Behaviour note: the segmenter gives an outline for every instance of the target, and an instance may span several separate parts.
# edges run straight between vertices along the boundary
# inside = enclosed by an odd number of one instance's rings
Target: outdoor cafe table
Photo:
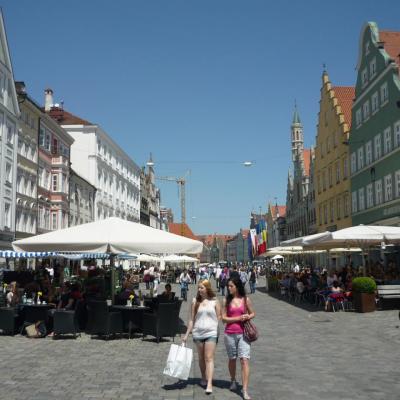
[[[135,326],[141,332],[143,325],[143,312],[151,310],[150,307],[133,305],[134,306],[119,305],[111,306],[111,310],[120,311],[122,315],[124,326],[128,323],[129,337],[130,339],[131,335],[132,327]]]

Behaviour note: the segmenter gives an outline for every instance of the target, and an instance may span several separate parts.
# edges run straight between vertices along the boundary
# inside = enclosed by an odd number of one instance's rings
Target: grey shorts
[[[251,346],[249,342],[244,339],[243,334],[224,334],[224,340],[227,353],[229,359],[243,358],[250,359],[250,352]]]

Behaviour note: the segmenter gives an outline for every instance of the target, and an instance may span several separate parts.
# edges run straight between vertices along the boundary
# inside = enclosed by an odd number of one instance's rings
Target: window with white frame
[[[58,176],[59,175],[56,174],[52,175],[52,190],[53,192],[57,192],[58,190]]]
[[[6,175],[6,181],[10,183],[12,182],[12,167],[10,163],[6,162],[6,166],[5,171],[6,172],[5,177]]]
[[[378,111],[379,107],[379,97],[378,92],[376,92],[372,95],[371,100],[371,108],[372,114],[376,113]]]
[[[4,226],[10,229],[11,227],[11,204],[9,203],[4,203]]]
[[[367,208],[369,208],[373,207],[373,187],[372,183],[371,183],[366,186],[366,204]]]
[[[375,201],[376,205],[377,205],[381,204],[383,200],[382,193],[382,180],[380,179],[375,181]]]
[[[400,197],[400,170],[397,170],[395,173],[395,195],[397,198]]]
[[[356,110],[356,112],[355,117],[356,115],[356,127],[359,127],[361,125],[362,121],[362,113],[361,109],[362,108]]]
[[[382,153],[381,142],[381,134],[377,134],[374,138],[374,157],[375,161],[381,158]]]
[[[0,97],[2,98],[4,97],[5,89],[5,76],[1,71],[0,74]]]
[[[330,202],[330,222],[333,222],[334,220],[334,202],[333,198]]]
[[[371,140],[367,142],[365,146],[365,157],[366,165],[368,165],[372,163],[372,142]]]
[[[372,79],[376,74],[376,59],[375,56],[370,62],[370,67],[369,65],[370,72],[369,70],[370,74],[370,79]]]
[[[347,195],[346,193],[343,198],[344,210],[344,215],[345,217],[349,216],[350,212],[349,197],[348,193]]]
[[[340,162],[338,162],[340,161],[336,162],[336,167],[335,165],[336,173],[336,183],[338,184],[340,181]]]
[[[392,148],[392,147],[391,128],[389,127],[384,130],[384,154],[391,152]]]
[[[385,192],[385,201],[391,201],[393,196],[392,195],[392,176],[393,175],[389,174],[384,177]]]
[[[361,79],[362,87],[365,87],[368,83],[368,71],[367,67],[363,69],[361,73]]]
[[[354,174],[356,172],[357,168],[357,161],[356,161],[357,159],[356,152],[353,152],[351,155],[351,173]]]
[[[363,168],[364,166],[364,152],[363,147],[360,147],[358,150],[358,168],[359,170]]]
[[[343,159],[343,177],[345,180],[348,176],[348,158],[346,155]]]
[[[359,211],[361,211],[365,209],[365,199],[364,192],[365,194],[364,188],[360,188],[358,191],[359,203]]]
[[[44,148],[48,151],[50,152],[51,148],[51,137],[50,133],[46,132],[45,137],[45,143]]]
[[[369,107],[369,100],[367,100],[363,105],[363,117],[364,121],[368,120],[369,116],[370,116]]]
[[[339,197],[337,197],[336,202],[336,209],[337,219],[341,219],[341,198]]]
[[[370,43],[368,40],[365,44],[365,55],[368,55],[370,52]]]
[[[58,229],[57,212],[53,212],[52,215],[51,229],[56,230]]]
[[[45,129],[41,127],[40,129],[39,136],[39,146],[43,148],[45,147]]]
[[[381,98],[381,103],[382,105],[386,103],[388,100],[388,85],[386,81],[380,88]]]
[[[353,191],[355,192],[352,192],[352,212],[355,213],[357,212],[357,191]]]
[[[14,140],[15,128],[15,124],[8,120],[7,119],[6,128],[6,134],[7,142],[12,144]]]
[[[394,147],[399,147],[400,145],[400,120],[394,124]]]

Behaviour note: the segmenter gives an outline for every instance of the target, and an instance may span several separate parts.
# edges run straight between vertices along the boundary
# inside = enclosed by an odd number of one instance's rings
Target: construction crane
[[[190,173],[190,171],[187,171],[184,177],[174,177],[168,176],[160,177],[156,177],[157,180],[160,180],[172,182],[176,182],[178,185],[179,194],[180,198],[181,216],[181,234],[183,237],[184,233],[184,228],[186,221],[186,202],[185,189],[186,179],[187,177]]]

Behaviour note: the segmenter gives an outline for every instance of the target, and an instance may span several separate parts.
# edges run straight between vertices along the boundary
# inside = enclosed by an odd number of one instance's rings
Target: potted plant
[[[376,310],[375,294],[376,290],[376,283],[374,279],[367,277],[359,277],[353,279],[352,283],[352,287],[354,307],[356,312],[371,312]]]

